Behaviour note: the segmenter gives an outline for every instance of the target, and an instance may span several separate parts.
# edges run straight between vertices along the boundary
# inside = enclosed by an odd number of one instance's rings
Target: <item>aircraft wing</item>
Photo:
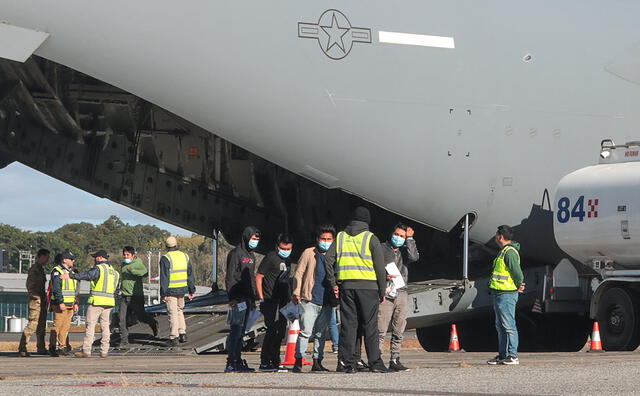
[[[25,62],[42,44],[51,34],[34,30],[8,24],[9,23],[0,23],[0,58],[21,62]]]

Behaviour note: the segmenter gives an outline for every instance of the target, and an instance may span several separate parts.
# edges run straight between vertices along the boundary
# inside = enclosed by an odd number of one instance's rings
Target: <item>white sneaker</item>
[[[501,363],[503,359],[498,355],[495,356],[495,357],[487,361],[487,364],[492,365],[496,365],[501,364]]]
[[[505,359],[501,360],[500,364],[509,365],[519,365],[519,359],[516,357],[508,357]]]

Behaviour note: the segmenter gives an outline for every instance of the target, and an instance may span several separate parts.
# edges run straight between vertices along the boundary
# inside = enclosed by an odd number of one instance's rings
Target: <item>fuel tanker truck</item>
[[[556,253],[553,263],[523,266],[527,289],[520,296],[518,304],[518,325],[522,351],[578,351],[584,347],[594,322],[598,320],[604,350],[635,350],[640,343],[640,141],[616,146],[610,139],[601,143],[599,163],[566,174],[558,183],[553,200],[548,199],[549,209],[545,211],[545,231],[536,233],[534,238],[548,237]],[[427,351],[447,351],[451,323],[457,323],[460,343],[467,351],[482,351],[495,349],[491,294],[487,287],[488,275],[467,277],[467,265],[463,263],[462,280],[443,280],[409,283],[409,306],[407,328],[415,328],[418,340]],[[465,251],[463,255],[465,263],[475,254]],[[465,243],[469,224],[465,220]]]
[[[576,170],[559,180],[555,196],[554,231],[557,244],[570,258],[574,265],[583,265],[591,268],[597,276],[589,276],[588,286],[578,278],[572,280],[568,261],[557,266],[566,270],[565,277],[572,285],[551,286],[546,292],[552,305],[557,301],[557,306],[567,310],[572,303],[571,292],[563,297],[573,286],[587,290],[590,318],[599,322],[604,350],[635,350],[640,343],[640,142],[631,142],[617,146],[609,139],[601,143],[599,164]]]

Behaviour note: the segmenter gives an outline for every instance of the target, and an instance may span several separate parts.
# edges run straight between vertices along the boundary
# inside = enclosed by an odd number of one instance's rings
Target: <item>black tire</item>
[[[450,325],[437,325],[439,326],[434,326],[416,329],[416,335],[421,346],[428,352],[443,352],[448,351],[450,333],[449,335]]]
[[[606,290],[600,299],[596,318],[599,323],[602,342],[604,350],[617,351],[631,351],[636,349],[640,343],[638,310],[634,295],[624,289],[616,287]]]

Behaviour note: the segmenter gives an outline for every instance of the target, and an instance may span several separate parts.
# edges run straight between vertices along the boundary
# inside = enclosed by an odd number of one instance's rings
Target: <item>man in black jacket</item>
[[[266,332],[261,351],[261,363],[259,369],[264,372],[277,371],[280,365],[280,346],[286,332],[287,319],[280,312],[280,308],[284,307],[290,300],[290,289],[289,285],[290,271],[290,256],[293,246],[291,238],[285,234],[281,234],[278,238],[275,250],[270,252],[264,257],[259,266],[256,277],[256,291],[261,303],[260,310],[265,320]]]
[[[231,310],[240,314],[244,313],[239,321],[231,321],[230,332],[227,338],[227,345],[228,357],[225,372],[250,372],[255,370],[249,368],[245,361],[241,359],[242,340],[245,332],[245,328],[249,313],[255,306],[256,295],[255,290],[255,256],[253,251],[258,246],[260,239],[260,231],[255,227],[249,226],[244,229],[241,242],[227,256],[226,284]]]
[[[354,210],[351,223],[338,235],[326,254],[326,277],[334,292],[340,299],[341,322],[340,339],[340,355],[345,367],[344,373],[357,373],[355,347],[359,326],[364,335],[369,367],[372,372],[388,372],[381,358],[379,345],[377,320],[379,303],[385,300],[386,276],[383,248],[378,238],[369,231],[369,225],[371,220],[369,210],[360,206]]]

